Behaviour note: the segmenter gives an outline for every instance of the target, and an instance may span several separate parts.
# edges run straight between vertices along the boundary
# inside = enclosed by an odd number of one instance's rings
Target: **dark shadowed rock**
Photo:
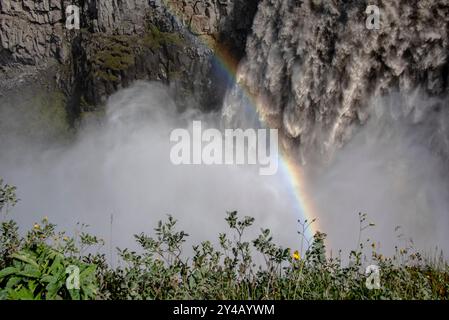
[[[228,82],[216,70],[213,47],[218,43],[227,46],[230,52],[235,52],[235,59],[240,59],[244,52],[246,37],[250,30],[258,1],[229,1],[219,0],[189,1],[118,0],[105,1],[93,0],[64,1],[46,0],[38,1],[16,0],[2,0],[0,7],[0,93],[6,94],[17,89],[25,82],[31,84],[42,72],[55,65],[60,65],[53,77],[60,89],[67,95],[69,111],[75,117],[81,112],[94,109],[103,103],[109,95],[139,79],[161,81],[170,84],[179,101],[184,101],[180,108],[185,108],[186,101],[192,106],[207,110],[219,107]],[[65,25],[65,8],[71,4],[79,5],[81,12],[81,30],[66,30]]]

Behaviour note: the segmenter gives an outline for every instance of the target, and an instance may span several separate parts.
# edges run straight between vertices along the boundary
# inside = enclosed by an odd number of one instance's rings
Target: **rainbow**
[[[305,237],[311,238],[320,228],[316,220],[317,216],[317,211],[307,191],[307,183],[304,171],[299,163],[292,157],[282,152],[279,156],[279,165],[282,176],[282,178],[286,180],[290,194],[289,196],[293,199],[294,208],[297,213],[297,218],[302,221],[313,222],[306,231]],[[262,102],[254,95],[242,85],[238,82],[238,61],[230,54],[226,48],[215,42],[213,43],[204,37],[196,36],[201,43],[212,50],[214,61],[226,75],[228,82],[236,85],[244,97],[248,101],[252,108],[253,112],[258,112],[258,107]],[[176,11],[168,1],[162,1],[168,12],[179,25],[185,26],[181,18],[177,16]],[[269,127],[266,123],[262,123],[265,127]],[[263,120],[258,117],[260,122]]]

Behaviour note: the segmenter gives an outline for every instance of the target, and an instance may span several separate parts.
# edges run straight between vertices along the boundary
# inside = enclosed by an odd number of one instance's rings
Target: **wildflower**
[[[297,250],[293,253],[292,258],[295,260],[300,260],[301,258],[300,254],[298,250]]]
[[[65,237],[64,235],[63,240],[67,242],[69,239],[66,235]]]
[[[40,228],[40,225],[37,223],[34,224],[34,229],[37,230],[41,229]]]
[[[49,222],[48,221],[48,216],[44,216],[43,221],[45,223]]]

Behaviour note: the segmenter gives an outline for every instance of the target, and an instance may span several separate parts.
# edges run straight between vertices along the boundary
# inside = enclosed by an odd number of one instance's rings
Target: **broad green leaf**
[[[62,270],[60,269],[64,269],[64,267],[61,262],[62,262],[63,258],[59,255],[56,255],[56,256],[49,270],[49,273],[53,274],[58,273]]]
[[[11,289],[8,291],[9,295],[9,297],[7,298],[14,300],[34,300],[34,297],[32,293],[28,288],[22,287],[20,289],[16,290]]]
[[[1,279],[10,275],[15,274],[20,270],[16,270],[18,269],[14,267],[8,267],[0,271],[0,279]]]
[[[36,267],[37,268],[39,268],[39,266],[37,262],[28,254],[24,252],[18,252],[20,253],[15,253],[10,256],[13,257],[13,258],[30,264]]]
[[[5,288],[9,289],[15,287],[21,280],[21,278],[19,277],[11,277],[8,281]]]
[[[32,265],[26,265],[24,269],[16,273],[19,275],[30,278],[40,278],[41,274],[40,270]]]
[[[96,266],[94,265],[90,265],[82,271],[80,273],[80,279],[84,279],[89,278],[94,275],[96,270]]]
[[[41,282],[48,283],[52,282],[55,278],[55,276],[51,275],[43,275],[41,279],[40,278]]]
[[[72,289],[70,290],[68,290],[70,294],[71,299],[74,300],[78,300],[82,299],[80,297],[80,290]]]

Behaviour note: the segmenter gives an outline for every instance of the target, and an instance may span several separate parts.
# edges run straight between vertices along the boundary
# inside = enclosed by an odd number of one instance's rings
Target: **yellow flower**
[[[39,230],[40,229],[40,225],[37,223],[34,224],[34,229]]]
[[[63,240],[67,242],[69,239],[66,235],[65,237],[64,235]]]
[[[48,222],[48,216],[44,216],[43,221],[43,222],[47,223],[45,222]]]
[[[293,253],[292,258],[295,260],[300,260],[301,258],[300,254],[298,250],[297,250]]]

